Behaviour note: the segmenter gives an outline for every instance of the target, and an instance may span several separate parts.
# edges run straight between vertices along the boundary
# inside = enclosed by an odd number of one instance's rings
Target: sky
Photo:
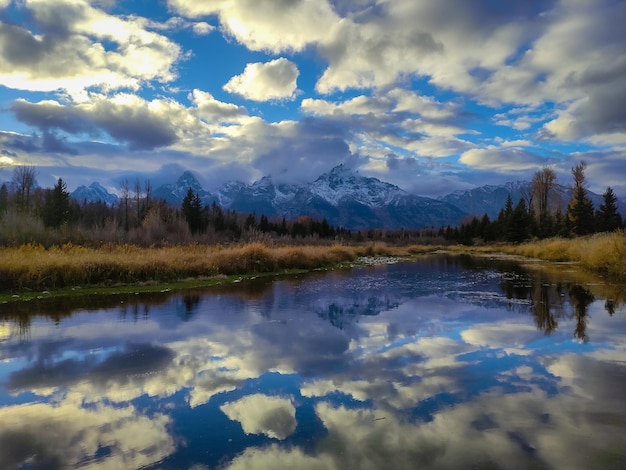
[[[0,181],[10,180],[13,165],[35,165],[40,186],[49,186],[62,177],[70,189],[97,181],[115,193],[121,180],[150,179],[153,186],[174,180],[185,170],[191,170],[208,190],[233,179],[249,183],[269,174],[276,183],[308,183],[340,163],[416,194],[434,197],[482,185],[529,179],[545,165],[555,170],[559,184],[571,184],[571,168],[584,159],[589,190],[601,193],[609,186],[623,199],[626,191],[626,0],[0,0]]]

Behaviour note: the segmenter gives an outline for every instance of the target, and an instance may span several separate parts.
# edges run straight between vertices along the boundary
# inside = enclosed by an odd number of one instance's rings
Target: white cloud
[[[230,93],[238,94],[248,99],[256,101],[289,100],[294,99],[297,87],[297,79],[299,72],[296,64],[284,58],[280,58],[264,63],[251,63],[247,64],[243,73],[233,77],[222,88]]]
[[[80,95],[86,88],[95,86],[107,90],[123,88],[137,89],[146,81],[170,82],[175,78],[174,65],[181,57],[181,48],[164,36],[145,29],[145,20],[135,17],[122,18],[110,15],[92,6],[85,0],[51,2],[40,0],[29,0],[20,5],[35,19],[36,27],[32,31],[20,26],[0,22],[0,85],[23,90],[44,91],[64,90],[73,95]],[[114,46],[106,50],[102,41],[108,41]]]
[[[66,105],[50,100],[33,103],[20,99],[13,102],[11,108],[18,120],[38,128],[45,132],[59,130],[71,134],[96,135],[104,131],[116,140],[129,144],[132,149],[149,149],[171,145],[180,139],[184,139],[202,127],[201,122],[192,116],[184,106],[172,100],[160,99],[149,101],[132,94],[121,93],[111,96],[91,94],[88,101],[72,105]]]
[[[259,394],[246,396],[234,402],[226,403],[219,408],[231,419],[240,422],[244,431],[248,434],[264,434],[270,437],[283,440],[290,436],[295,431],[297,424],[295,416],[296,411],[290,399]]]
[[[243,107],[230,103],[222,102],[216,99],[209,93],[195,88],[189,96],[190,101],[195,105],[196,109],[194,110],[197,116],[209,122],[240,122],[242,117],[247,115],[247,111]]]
[[[223,31],[251,50],[264,50],[276,53],[287,51],[300,51],[310,44],[317,43],[327,34],[328,29],[339,20],[327,0],[300,0],[296,1],[256,0],[168,0],[170,8],[182,14],[192,17],[218,15]]]
[[[195,34],[201,36],[207,35],[214,31],[215,27],[205,22],[198,22],[193,24],[192,28]]]
[[[477,148],[471,149],[463,153],[458,161],[475,169],[486,170],[492,170],[504,172],[527,170],[537,169],[546,164],[546,159],[535,154],[518,146],[504,146],[500,147],[494,146],[489,146],[485,148]]]

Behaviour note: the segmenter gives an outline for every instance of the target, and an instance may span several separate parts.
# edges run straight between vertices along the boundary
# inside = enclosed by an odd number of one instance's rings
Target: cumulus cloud
[[[97,136],[102,130],[119,141],[126,142],[134,149],[151,149],[173,144],[185,131],[186,110],[178,103],[170,100],[154,100],[149,102],[131,94],[119,94],[112,97],[94,96],[91,101],[74,105],[63,105],[55,101],[48,100],[37,103],[31,103],[22,99],[16,100],[11,106],[11,110],[20,121],[45,131],[58,129],[70,134],[85,134]]]
[[[30,0],[20,5],[34,21],[33,31],[18,25],[0,22],[0,85],[15,89],[45,91],[63,90],[78,96],[84,89],[95,86],[103,89],[136,88],[147,81],[169,82],[175,78],[174,65],[180,58],[182,53],[180,47],[164,36],[145,29],[145,21],[132,17],[124,18],[110,15],[94,7],[87,0],[49,2],[41,0]],[[113,46],[106,49],[102,44],[104,40]]]
[[[471,149],[463,153],[458,161],[475,169],[492,170],[507,172],[536,169],[546,164],[546,159],[532,152],[521,147],[501,146],[503,147],[491,146],[484,148],[477,148]]]
[[[327,0],[176,0],[168,0],[168,4],[173,10],[190,17],[199,17],[211,15],[218,15],[224,33],[252,50],[262,50],[278,53],[285,51],[300,51],[308,45],[320,41],[331,27],[337,22],[338,18]]]
[[[195,112],[197,116],[209,122],[239,122],[241,117],[247,115],[246,108],[230,103],[222,102],[216,99],[209,93],[201,90],[195,89],[188,97],[196,108]]]
[[[224,90],[230,93],[238,94],[248,99],[256,101],[287,100],[291,100],[295,98],[295,94],[297,87],[297,79],[299,72],[296,64],[284,58],[280,58],[264,63],[253,63],[247,64],[242,74],[233,77],[223,86]]]
[[[614,98],[622,96],[624,59],[623,46],[626,42],[623,32],[624,10],[615,1],[603,0],[593,6],[573,1],[552,1],[534,5],[516,3],[501,9],[493,9],[488,1],[482,0],[469,5],[464,1],[416,2],[404,0],[391,3],[361,2],[314,2],[305,1],[291,2],[256,2],[253,10],[246,2],[170,0],[171,9],[191,17],[217,15],[224,31],[252,50],[298,51],[310,43],[329,64],[315,87],[322,93],[353,88],[383,88],[402,81],[407,77],[424,77],[437,87],[459,91],[488,104],[513,103],[536,105],[546,102],[572,103],[545,129],[558,138],[572,140],[601,133],[611,135],[613,139],[624,130],[623,104]],[[522,118],[513,120],[502,118],[497,123],[527,130],[535,121]],[[313,23],[323,34],[307,29]],[[297,25],[302,29],[296,34],[292,25]]]

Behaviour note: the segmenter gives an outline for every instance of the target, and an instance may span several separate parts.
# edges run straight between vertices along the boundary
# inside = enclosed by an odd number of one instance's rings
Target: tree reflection
[[[584,342],[588,342],[588,337],[586,333],[588,306],[596,299],[588,289],[579,285],[570,285],[569,292],[570,300],[574,308],[574,314],[576,318],[576,325],[574,333],[574,337]]]
[[[193,316],[196,312],[201,299],[200,295],[196,294],[189,294],[182,297],[182,305],[183,309],[177,309],[177,313],[180,318],[184,321],[189,321]]]
[[[605,309],[610,316],[614,315],[617,305],[616,301],[612,299],[607,299],[604,305]]]
[[[537,328],[545,332],[546,335],[550,335],[558,327],[558,322],[550,310],[555,296],[553,287],[539,282],[536,282],[531,293],[532,303],[532,312]],[[556,297],[560,298],[557,293]]]

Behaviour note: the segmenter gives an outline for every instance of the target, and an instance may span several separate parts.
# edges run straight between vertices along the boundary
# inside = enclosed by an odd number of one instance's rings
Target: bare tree
[[[34,166],[24,165],[14,167],[12,178],[12,183],[15,189],[19,208],[24,211],[29,211],[30,195],[36,183],[36,178],[37,172]]]
[[[550,167],[544,166],[541,170],[536,172],[533,178],[531,186],[531,191],[533,195],[532,199],[535,212],[539,222],[541,224],[547,219],[549,212],[549,196],[556,180],[556,174]]]
[[[137,216],[137,221],[140,222],[141,218],[141,203],[140,205],[142,194],[142,188],[141,183],[138,177],[136,177],[134,185],[134,197],[136,206]]]
[[[144,191],[148,200],[151,198],[152,188],[152,187],[151,183],[149,179],[146,179],[144,183]]]
[[[129,227],[129,207],[130,189],[128,179],[121,180],[120,186],[122,203],[124,208],[124,230],[128,233]]]
[[[585,177],[584,172],[587,166],[586,160],[581,160],[576,166],[572,167],[571,172],[573,176],[574,180],[574,188],[573,186],[574,191],[579,190],[585,189]]]

